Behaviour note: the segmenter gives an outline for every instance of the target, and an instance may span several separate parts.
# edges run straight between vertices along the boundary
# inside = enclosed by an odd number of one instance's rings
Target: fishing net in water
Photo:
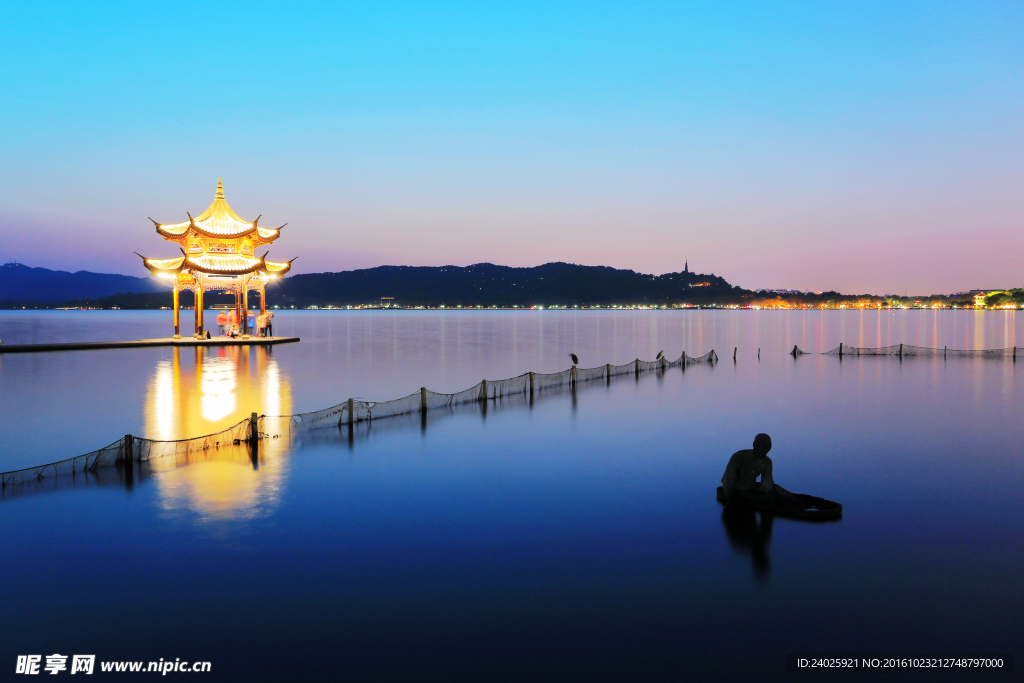
[[[712,350],[700,357],[683,355],[673,361],[663,358],[652,361],[635,360],[623,365],[608,364],[592,368],[571,368],[555,373],[527,373],[507,379],[485,380],[467,389],[452,394],[438,393],[425,389],[395,400],[375,402],[351,399],[325,409],[287,416],[258,416],[255,423],[249,418],[216,433],[194,438],[171,441],[159,441],[127,435],[108,446],[93,452],[49,464],[0,474],[0,486],[23,484],[45,478],[84,473],[133,461],[144,462],[156,459],[173,458],[179,463],[189,462],[192,455],[261,439],[276,438],[313,431],[323,427],[334,428],[385,418],[448,408],[458,405],[495,400],[602,380],[609,381],[612,376],[645,373],[701,363],[715,363],[718,355]]]
[[[159,441],[135,437],[133,447],[133,459],[137,461],[147,461],[152,459],[170,456],[182,456],[230,445],[235,445],[248,441],[250,437],[250,420],[243,420],[222,431],[201,437],[171,441]]]
[[[98,468],[112,466],[124,459],[124,439],[122,438],[108,446],[86,454],[44,465],[7,472],[0,474],[0,485],[24,484],[47,477],[55,477],[63,475],[74,475],[94,470]]]
[[[855,347],[845,344],[841,344],[835,348],[822,353],[823,355],[842,356],[900,356],[965,357],[1003,358],[1017,359],[1018,347],[1013,347],[994,349],[953,349],[946,347],[927,347],[904,344],[898,344],[881,347]]]
[[[614,376],[635,373],[635,363],[629,363],[624,365],[611,365],[607,366],[608,370],[608,377]]]
[[[535,373],[534,378],[534,387],[535,391],[542,391],[549,388],[570,384],[572,374],[572,368],[556,373]]]
[[[702,356],[694,357],[688,356],[684,353],[682,357],[677,363],[683,365],[688,365],[706,363],[713,363],[718,362],[719,358],[714,350],[712,350]]]

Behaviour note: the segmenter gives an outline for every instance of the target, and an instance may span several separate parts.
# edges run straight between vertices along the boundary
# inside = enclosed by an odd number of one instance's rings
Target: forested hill
[[[288,307],[377,305],[390,303],[402,306],[509,306],[638,305],[734,303],[748,297],[752,292],[732,286],[721,277],[687,272],[670,273],[656,276],[607,267],[552,263],[530,268],[515,268],[484,263],[465,267],[448,266],[438,267],[389,266],[329,273],[303,274],[286,277],[268,287],[268,304]],[[0,268],[0,308],[74,306],[108,308],[155,309],[172,305],[168,285],[155,278],[81,272],[72,273],[8,264]],[[210,293],[205,300],[211,305],[232,301],[230,294]],[[182,293],[182,305],[192,305],[191,293]]]
[[[150,277],[134,277],[125,275],[96,273],[87,271],[69,272],[29,267],[22,264],[9,263],[0,265],[0,300],[22,300],[40,302],[59,303],[78,298],[97,299],[111,295],[130,292],[147,293],[170,290],[170,285]]]
[[[477,306],[584,305],[702,303],[737,297],[749,292],[732,286],[719,276],[684,272],[650,275],[607,267],[552,263],[530,268],[517,268],[483,263],[465,267],[448,266],[438,267],[386,266],[368,269],[328,273],[304,274],[288,277],[268,292],[268,302],[273,305],[292,306],[336,306],[381,303],[382,299],[403,306]]]

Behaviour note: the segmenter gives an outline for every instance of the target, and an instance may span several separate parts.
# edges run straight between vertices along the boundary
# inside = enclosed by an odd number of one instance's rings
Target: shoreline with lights
[[[257,283],[246,302],[232,292],[205,291],[198,304],[205,310],[263,306],[276,310],[656,310],[679,309],[820,310],[916,309],[1015,310],[1024,307],[1024,288],[972,290],[923,296],[876,295],[772,289],[746,289],[733,285],[718,275],[696,273],[688,269],[656,276],[612,268],[561,263],[552,263],[527,269],[485,264],[462,267],[381,266],[362,270],[298,274]],[[166,278],[48,270],[11,263],[0,266],[0,309],[43,309],[164,310],[174,307],[173,293]],[[195,311],[195,292],[179,286],[178,310]]]

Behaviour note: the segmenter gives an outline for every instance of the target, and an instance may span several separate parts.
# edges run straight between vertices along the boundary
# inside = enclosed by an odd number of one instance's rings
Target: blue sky
[[[270,258],[298,257],[296,271],[311,272],[393,264],[434,265],[491,262],[526,266],[557,260],[661,272],[680,270],[684,261],[741,285],[872,292],[923,292],[1024,285],[1020,255],[1024,247],[1024,7],[1018,3],[557,3],[7,3],[0,11],[0,250],[32,266],[144,274],[133,251],[156,257],[178,253],[155,234],[147,218],[173,223],[208,206],[219,176],[235,212],[266,225],[289,223]]]

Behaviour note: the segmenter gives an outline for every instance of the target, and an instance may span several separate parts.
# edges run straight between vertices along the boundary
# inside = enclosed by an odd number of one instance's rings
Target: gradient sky
[[[743,286],[883,293],[921,293],[1024,285],[1024,5],[1017,3],[866,2],[781,4],[548,2],[544,3],[60,3],[8,1],[0,11],[0,252],[33,266],[145,275],[134,250],[156,258],[179,253],[156,235],[147,216],[165,223],[186,220],[212,202],[218,176],[236,213],[269,226],[289,222],[270,258],[298,257],[296,272],[339,270],[389,264],[436,265],[484,262],[529,266],[557,260],[658,273],[681,270],[684,262]]]

